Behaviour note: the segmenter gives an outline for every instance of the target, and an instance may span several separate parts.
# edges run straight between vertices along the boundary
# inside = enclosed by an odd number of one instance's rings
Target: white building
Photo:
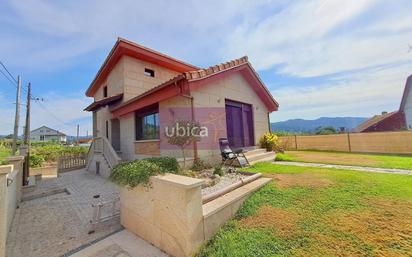
[[[410,75],[407,79],[403,96],[401,104],[400,109],[405,115],[406,128],[409,130],[412,130],[412,75]]]
[[[30,140],[36,142],[45,142],[54,141],[58,142],[65,143],[67,142],[67,138],[65,134],[58,131],[50,128],[46,126],[41,127],[31,131],[30,134]]]

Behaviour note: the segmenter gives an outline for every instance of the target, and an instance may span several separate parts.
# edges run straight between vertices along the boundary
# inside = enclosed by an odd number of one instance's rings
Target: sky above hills
[[[69,134],[74,134],[79,123],[82,136],[91,131],[91,114],[81,111],[93,100],[83,95],[116,40],[120,36],[198,66],[205,67],[246,55],[280,104],[280,110],[271,115],[271,122],[297,118],[313,119],[322,116],[354,116],[367,117],[385,111],[398,110],[406,78],[412,71],[412,2],[408,0],[350,0],[342,1],[334,0],[300,1],[240,0],[180,1],[176,4],[169,1],[102,0],[82,1],[54,1],[36,0],[14,1],[0,1],[0,60],[6,64],[12,74],[22,76],[24,86],[31,81],[34,96],[44,98],[42,103],[33,103],[32,128],[46,125]],[[12,133],[14,116],[15,87],[0,74],[0,134]]]

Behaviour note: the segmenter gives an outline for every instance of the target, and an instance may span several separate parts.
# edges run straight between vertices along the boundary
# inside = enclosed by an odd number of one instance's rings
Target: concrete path
[[[70,256],[73,257],[166,257],[169,256],[157,248],[126,230],[122,230],[78,252]]]
[[[344,165],[324,164],[316,163],[294,162],[276,161],[275,164],[284,165],[288,165],[306,167],[314,167],[329,168],[340,169],[351,170],[369,172],[385,173],[396,174],[408,175],[412,175],[412,170],[394,169],[377,168],[371,167],[354,166]]]

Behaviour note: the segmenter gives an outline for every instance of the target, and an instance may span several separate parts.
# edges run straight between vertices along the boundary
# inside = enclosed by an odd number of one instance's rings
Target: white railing
[[[109,167],[112,168],[118,164],[119,162],[120,164],[121,159],[111,145],[107,138],[103,137],[98,137],[93,140],[93,144],[92,144],[94,152],[94,153],[98,153],[103,154],[103,155],[108,163]]]

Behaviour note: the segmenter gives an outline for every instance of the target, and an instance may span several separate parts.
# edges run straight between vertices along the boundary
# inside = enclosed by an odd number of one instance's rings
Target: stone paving
[[[7,257],[51,257],[60,256],[72,250],[121,229],[119,218],[115,218],[98,225],[94,233],[88,234],[90,227],[89,221],[92,215],[92,203],[98,201],[92,197],[99,194],[101,200],[108,201],[118,198],[119,194],[115,185],[109,181],[101,177],[91,174],[84,170],[79,170],[61,174],[58,178],[46,178],[41,181],[32,192],[24,193],[25,194],[36,194],[59,188],[65,188],[67,192],[60,193],[37,198],[21,202],[16,212],[8,238],[7,243]]]
[[[167,257],[168,255],[157,248],[153,246],[126,230],[123,230],[110,236],[72,255],[71,257]]]
[[[296,162],[278,161],[273,162],[276,164],[283,165],[288,165],[306,167],[312,167],[331,168],[338,169],[353,170],[367,172],[388,173],[393,174],[412,175],[412,170],[394,169],[377,168],[371,167],[356,166],[342,165],[326,164],[314,163]]]

